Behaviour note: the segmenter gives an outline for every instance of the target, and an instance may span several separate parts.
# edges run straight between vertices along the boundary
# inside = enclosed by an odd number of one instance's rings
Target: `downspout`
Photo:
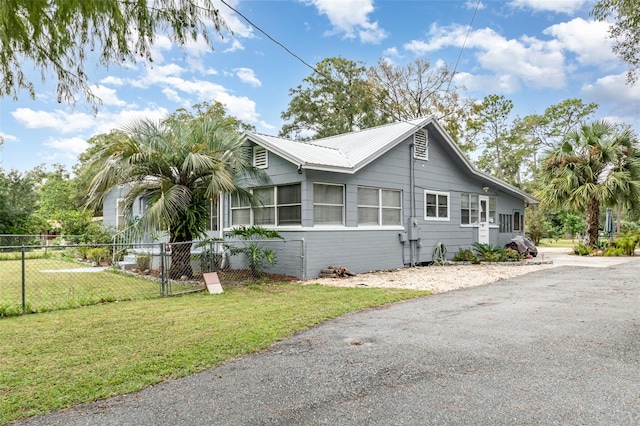
[[[415,147],[413,142],[410,145],[410,157],[409,161],[410,169],[410,216],[408,226],[409,241],[410,249],[410,266],[413,267],[415,266],[415,240],[411,236],[413,235],[412,228],[415,224],[413,222],[415,218],[415,196],[414,192],[415,188],[414,163],[414,151]]]

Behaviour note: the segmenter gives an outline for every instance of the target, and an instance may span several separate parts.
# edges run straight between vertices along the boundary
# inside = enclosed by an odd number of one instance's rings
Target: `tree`
[[[281,114],[281,118],[291,122],[284,125],[278,134],[299,139],[321,138],[350,132],[371,127],[389,122],[388,115],[380,112],[381,94],[375,92],[367,80],[365,67],[355,62],[339,57],[324,59],[317,64],[313,74],[303,79],[304,84],[288,91],[291,98],[288,109]]]
[[[600,0],[594,7],[591,13],[597,20],[604,21],[609,21],[612,17],[613,23],[610,29],[610,35],[615,41],[612,48],[613,52],[623,61],[627,63],[629,67],[627,74],[627,80],[631,85],[637,81],[640,70],[640,51],[637,49],[640,44],[640,3],[636,0]]]
[[[37,186],[40,167],[26,173],[21,173],[15,170],[6,173],[0,168],[0,234],[31,234],[35,232],[39,233],[42,229],[35,229],[31,217],[37,209],[38,201]]]
[[[430,115],[438,119],[450,136],[457,142],[461,142],[461,131],[460,122],[464,120],[466,109],[461,105],[459,92],[455,89],[449,90],[453,74],[447,66],[440,66],[433,68],[428,60],[417,59],[405,66],[396,66],[380,59],[376,66],[369,68],[367,72],[369,82],[373,86],[378,88],[378,93],[382,93],[382,99],[384,111],[396,120],[408,120]]]
[[[579,129],[569,132],[565,140],[548,153],[542,164],[541,171],[541,193],[540,198],[543,204],[565,208],[570,211],[586,213],[587,229],[587,245],[594,246],[597,241],[600,218],[600,207],[622,202],[631,207],[637,206],[640,202],[640,158],[637,141],[632,132],[628,130],[622,130],[604,121],[597,121],[590,124],[582,124]]]
[[[513,108],[513,102],[500,95],[489,95],[484,98],[482,102],[475,105],[474,110],[467,122],[467,131],[471,140],[469,144],[471,146],[483,145],[484,149],[478,161],[478,165],[481,169],[498,177],[504,179],[505,174],[503,169],[504,157],[510,141],[514,141],[510,137],[510,127],[507,120]],[[480,136],[483,142],[479,145],[476,141]]]
[[[234,130],[238,132],[249,131],[255,132],[255,126],[245,123],[233,116],[227,115],[226,109],[222,103],[216,100],[212,105],[205,101],[205,102],[196,104],[192,107],[194,111],[193,113],[181,107],[167,118],[167,121],[174,120],[182,121],[203,120],[208,117],[220,120],[224,126]]]
[[[88,77],[84,70],[86,61],[96,55],[99,65],[107,66],[128,61],[134,63],[141,59],[149,62],[153,62],[152,47],[158,32],[166,33],[173,41],[182,46],[201,37],[212,47],[209,28],[211,24],[218,34],[227,27],[213,3],[194,0],[162,0],[140,1],[112,0],[3,0],[0,12],[0,73],[3,77],[0,89],[2,95],[18,98],[18,91],[25,89],[34,98],[36,89],[23,70],[33,66],[44,77],[47,72],[54,74],[57,81],[57,101],[75,102],[76,93],[81,92],[96,110],[98,101],[91,91]]]
[[[137,121],[101,141],[102,145],[92,158],[88,167],[97,172],[90,184],[87,205],[94,206],[102,204],[105,194],[119,184],[130,184],[131,189],[124,201],[126,211],[131,212],[133,202],[142,195],[149,200],[150,206],[136,224],[136,229],[141,232],[167,228],[172,251],[169,275],[172,279],[193,275],[190,261],[191,241],[204,235],[207,227],[209,200],[221,193],[236,194],[242,198],[250,199],[251,195],[241,187],[242,180],[250,178],[261,180],[265,178],[262,172],[252,167],[248,152],[237,132],[220,119],[207,117],[188,121],[174,120],[159,122],[148,120]]]

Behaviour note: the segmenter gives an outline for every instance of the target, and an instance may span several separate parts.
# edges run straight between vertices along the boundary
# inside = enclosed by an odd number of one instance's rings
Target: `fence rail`
[[[0,246],[0,317],[70,308],[109,302],[147,299],[202,291],[205,287],[203,275],[209,272],[217,272],[223,286],[242,285],[270,280],[280,281],[304,278],[304,242],[300,240],[274,241],[251,241],[251,246],[241,241],[195,241],[171,244],[161,243],[128,245],[124,244],[89,244],[45,246],[41,245]],[[264,253],[271,253],[275,262],[272,266],[265,257]]]

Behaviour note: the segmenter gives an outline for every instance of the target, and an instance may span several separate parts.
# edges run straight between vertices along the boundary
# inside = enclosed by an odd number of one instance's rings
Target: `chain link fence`
[[[138,300],[196,292],[205,289],[205,274],[215,272],[223,286],[243,285],[273,281],[289,281],[304,278],[304,240],[224,241],[214,241],[210,240],[168,244],[164,243],[126,245],[122,244],[42,245],[0,246],[0,317],[6,316],[49,311],[117,301]]]

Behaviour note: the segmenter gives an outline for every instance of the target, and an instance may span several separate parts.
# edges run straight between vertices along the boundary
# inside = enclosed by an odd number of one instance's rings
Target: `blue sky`
[[[340,56],[372,66],[381,58],[401,66],[418,58],[427,59],[434,65],[444,63],[453,68],[464,44],[453,84],[466,87],[465,95],[479,99],[489,94],[502,94],[515,102],[514,116],[541,113],[550,105],[575,97],[601,105],[596,117],[629,124],[640,131],[640,85],[626,86],[625,67],[611,52],[607,23],[594,22],[589,16],[594,0],[433,1],[329,0],[233,1],[228,2],[268,34],[312,66],[324,58]],[[27,171],[40,164],[65,164],[70,170],[91,136],[119,127],[136,117],[161,118],[182,107],[188,108],[197,103],[219,101],[225,105],[229,113],[254,126],[262,133],[277,134],[283,123],[279,115],[289,106],[289,89],[297,86],[313,71],[220,3],[219,8],[234,33],[214,40],[215,51],[210,51],[204,43],[190,43],[184,50],[175,46],[165,37],[159,37],[154,47],[154,63],[114,66],[107,69],[88,62],[86,69],[95,93],[103,102],[96,117],[80,95],[75,105],[57,104],[53,81],[41,84],[38,73],[31,78],[37,85],[37,97],[32,101],[26,92],[21,92],[18,102],[9,97],[0,98],[0,131],[5,141],[0,158],[3,170]],[[478,12],[469,30],[476,6]]]

